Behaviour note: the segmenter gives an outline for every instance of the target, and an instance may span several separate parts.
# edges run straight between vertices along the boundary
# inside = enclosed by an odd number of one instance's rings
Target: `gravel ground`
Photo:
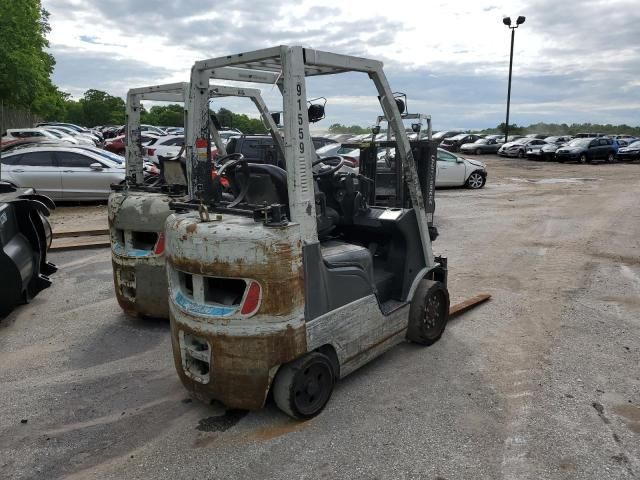
[[[426,349],[410,344],[400,345],[339,383],[326,410],[318,417],[302,424],[288,419],[272,405],[257,413],[226,411],[220,406],[206,406],[190,399],[174,371],[167,322],[133,319],[121,314],[113,295],[109,250],[62,252],[50,256],[60,267],[53,286],[0,322],[0,478],[165,479],[294,479],[631,479],[640,474],[640,164],[562,165],[483,157],[489,167],[489,181],[482,191],[438,190],[436,222],[442,232],[433,249],[449,258],[451,301],[456,302],[480,292],[492,293],[493,300],[452,321],[440,342]],[[103,225],[104,219],[87,216],[85,221]],[[58,214],[76,214],[63,208]]]

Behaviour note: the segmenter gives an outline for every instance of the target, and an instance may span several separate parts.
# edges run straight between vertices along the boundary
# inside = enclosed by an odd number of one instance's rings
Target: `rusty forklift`
[[[446,259],[433,257],[424,197],[415,163],[435,161],[428,146],[415,152],[427,158],[416,160],[402,122],[401,112],[379,61],[294,46],[276,47],[195,62],[191,77],[191,104],[186,127],[192,145],[204,140],[208,131],[206,87],[210,77],[232,74],[246,82],[264,83],[271,76],[283,95],[285,169],[270,165],[251,164],[240,156],[216,159],[217,177],[211,178],[211,155],[192,152],[186,160],[193,193],[189,202],[175,202],[165,228],[172,344],[176,369],[185,387],[203,402],[220,401],[230,408],[261,409],[270,393],[280,410],[297,419],[311,418],[321,412],[331,396],[334,383],[405,339],[427,346],[437,341],[444,332],[449,312]],[[376,159],[361,161],[359,172],[343,171],[343,157],[318,159],[312,145],[308,123],[324,118],[323,105],[307,101],[307,77],[359,72],[374,83],[382,110],[395,137],[396,161],[400,164],[408,202],[400,206],[377,206],[371,188],[375,181]],[[230,187],[224,189],[220,178],[227,177]],[[425,179],[433,185],[432,173]]]
[[[116,186],[109,198],[108,211],[115,293],[120,306],[128,315],[161,318],[169,318],[164,251],[164,221],[170,213],[169,202],[185,199],[188,193],[188,185],[185,165],[181,153],[174,158],[159,157],[161,174],[161,181],[153,185],[146,185],[143,174],[143,155],[140,132],[140,120],[141,100],[185,102],[185,113],[189,111],[189,84],[185,82],[130,89],[127,96],[126,115],[126,162],[127,174],[125,184]],[[258,90],[223,86],[208,85],[205,89],[208,106],[209,99],[224,97],[247,97],[256,105],[268,129],[277,133],[277,128]],[[211,149],[211,137],[221,155],[225,154],[225,146],[212,120],[207,138],[194,146],[185,145],[187,151],[203,152]]]

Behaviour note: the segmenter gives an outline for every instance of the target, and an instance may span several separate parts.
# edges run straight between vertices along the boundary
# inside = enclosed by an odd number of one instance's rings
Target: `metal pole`
[[[506,113],[505,136],[505,143],[507,143],[508,139],[509,122],[510,104],[512,73],[513,55],[515,28],[510,27],[511,31],[511,38],[510,59],[509,68],[508,87],[507,106]]]

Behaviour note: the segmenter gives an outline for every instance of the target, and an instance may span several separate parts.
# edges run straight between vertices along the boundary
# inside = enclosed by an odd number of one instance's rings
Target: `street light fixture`
[[[518,16],[516,20],[516,24],[512,26],[512,21],[510,17],[503,17],[503,24],[507,26],[511,31],[511,40],[510,57],[509,70],[508,85],[507,108],[506,112],[505,135],[505,143],[507,143],[508,137],[509,123],[510,103],[511,87],[512,75],[513,55],[514,41],[515,31],[519,26],[525,22],[526,18],[525,16]]]

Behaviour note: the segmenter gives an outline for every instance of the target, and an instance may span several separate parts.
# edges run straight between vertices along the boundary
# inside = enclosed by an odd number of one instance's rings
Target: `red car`
[[[106,140],[105,139],[104,149],[116,154],[123,155],[125,154],[125,135],[120,135]],[[144,144],[159,137],[152,135],[148,135],[142,134],[141,137],[142,143]]]

